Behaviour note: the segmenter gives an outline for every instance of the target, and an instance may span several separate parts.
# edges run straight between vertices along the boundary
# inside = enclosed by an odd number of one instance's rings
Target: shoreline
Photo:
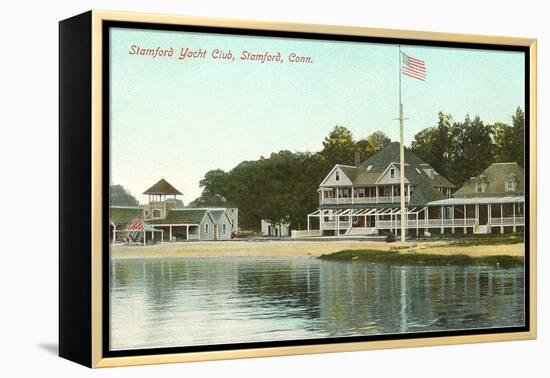
[[[322,240],[316,241],[272,240],[261,241],[257,240],[251,241],[230,240],[226,241],[170,242],[145,246],[118,244],[111,246],[111,259],[142,258],[212,257],[294,257],[318,257],[344,251],[353,251],[392,252],[396,251],[399,244],[382,241],[354,240]],[[457,245],[450,241],[439,241],[407,242],[405,248],[400,250],[399,255],[404,255],[418,253],[430,255],[447,256],[463,255],[476,258],[490,256],[501,256],[524,257],[524,243],[504,244]]]

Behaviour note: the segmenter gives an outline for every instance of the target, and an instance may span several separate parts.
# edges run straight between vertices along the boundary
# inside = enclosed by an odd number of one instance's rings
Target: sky
[[[229,170],[244,160],[255,160],[281,150],[316,152],[322,149],[322,141],[337,124],[351,129],[355,139],[363,138],[380,129],[393,140],[399,141],[398,105],[399,81],[399,51],[397,45],[229,35],[113,28],[110,33],[110,103],[111,183],[124,185],[143,204],[147,199],[141,194],[162,177],[181,191],[185,205],[200,195],[199,182],[210,169]],[[524,53],[516,52],[413,46],[403,46],[402,51],[408,55],[425,61],[427,74],[425,82],[402,76],[402,100],[406,119],[404,129],[405,144],[409,146],[416,132],[436,124],[439,110],[451,114],[455,120],[463,120],[466,114],[477,115],[486,123],[509,122],[518,105],[524,108]],[[283,63],[240,60],[244,50],[257,54],[280,53]],[[153,56],[136,53],[137,47],[145,49],[173,49],[173,56]],[[204,57],[179,59],[182,49],[207,52]],[[291,53],[312,59],[310,63],[291,63],[289,57]],[[230,54],[233,59],[212,59],[212,52],[217,49]]]

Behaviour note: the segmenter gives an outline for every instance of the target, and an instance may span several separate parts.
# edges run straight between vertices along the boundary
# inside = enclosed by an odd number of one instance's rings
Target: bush
[[[256,233],[253,231],[237,231],[232,233],[232,238],[241,239],[248,238],[256,236]]]
[[[396,238],[394,234],[392,233],[391,233],[386,236],[386,241],[387,243],[391,243],[396,241]]]

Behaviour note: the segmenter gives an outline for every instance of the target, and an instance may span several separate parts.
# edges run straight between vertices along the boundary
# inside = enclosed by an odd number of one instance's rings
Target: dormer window
[[[152,217],[155,218],[160,218],[161,216],[161,211],[158,209],[154,209],[152,213]]]
[[[390,178],[393,179],[395,178],[395,168],[391,168],[390,171]]]
[[[482,193],[483,191],[483,184],[481,183],[476,183],[476,192],[478,193]]]
[[[517,187],[517,179],[515,175],[513,174],[509,174],[506,183],[506,190],[507,192],[511,192],[516,191]]]
[[[335,181],[340,181],[340,173],[341,172],[337,171],[335,173]]]

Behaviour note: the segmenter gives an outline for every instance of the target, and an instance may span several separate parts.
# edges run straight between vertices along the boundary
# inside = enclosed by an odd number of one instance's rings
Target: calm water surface
[[[110,282],[111,350],[301,339],[494,327],[524,325],[524,273],[522,268],[507,269],[484,267],[405,267],[360,263],[332,262],[303,257],[193,257],[164,259],[116,259],[111,262]]]

